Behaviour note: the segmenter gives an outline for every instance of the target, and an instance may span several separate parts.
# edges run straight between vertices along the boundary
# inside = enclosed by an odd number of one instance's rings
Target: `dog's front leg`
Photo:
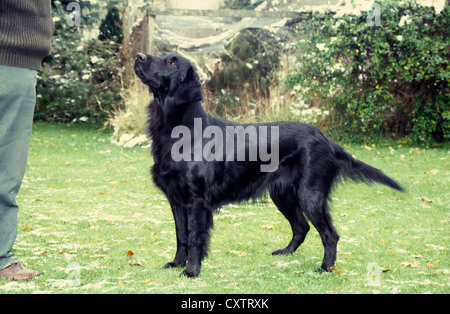
[[[200,273],[202,260],[207,254],[210,236],[210,230],[213,225],[213,218],[212,211],[205,206],[203,201],[196,201],[188,208],[188,263],[186,269],[182,274],[188,277],[197,277]]]
[[[182,267],[186,266],[186,264],[188,253],[188,229],[187,208],[176,204],[171,204],[176,229],[177,247],[176,255],[173,261],[166,264],[163,268]]]

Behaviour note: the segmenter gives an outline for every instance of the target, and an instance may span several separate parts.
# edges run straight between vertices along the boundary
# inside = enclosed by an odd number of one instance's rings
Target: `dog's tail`
[[[399,185],[396,181],[382,173],[380,170],[373,167],[361,161],[354,158],[339,145],[335,144],[335,152],[339,165],[339,173],[340,177],[345,178],[349,178],[356,181],[361,181],[367,183],[380,183],[400,191],[404,191],[403,187]]]

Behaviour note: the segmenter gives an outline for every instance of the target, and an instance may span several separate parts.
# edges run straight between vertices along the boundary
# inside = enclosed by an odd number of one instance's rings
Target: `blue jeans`
[[[0,65],[0,270],[10,265],[18,262],[17,257],[11,252],[17,235],[18,223],[18,206],[16,202],[16,196],[19,191],[25,171],[27,160],[34,111],[36,99],[36,79],[37,71],[29,69]]]

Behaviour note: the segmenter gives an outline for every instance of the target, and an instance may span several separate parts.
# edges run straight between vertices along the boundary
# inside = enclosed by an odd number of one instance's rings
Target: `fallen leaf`
[[[439,269],[438,268],[440,267],[434,265],[430,263],[427,263],[425,264],[427,268]]]
[[[126,256],[129,257],[136,255],[130,250],[128,251],[127,252]]]
[[[431,200],[426,197],[421,197],[421,200],[425,202],[427,204],[432,203],[432,200]]]
[[[417,258],[422,258],[424,257],[420,254],[416,254],[418,255],[411,255],[412,257]]]
[[[333,272],[334,273],[338,275],[339,277],[341,275],[341,271],[336,267],[331,267],[331,268]]]
[[[153,281],[153,279],[149,279],[145,281],[147,284],[154,282]]]
[[[142,263],[136,260],[130,260],[128,263],[129,265],[134,266],[142,266]]]
[[[406,261],[402,262],[401,261],[401,265],[405,266],[403,267],[408,267],[415,268],[419,266],[420,265],[416,262],[411,263]]]
[[[440,172],[439,171],[438,169],[434,169],[426,172],[428,174],[435,175]]]
[[[270,229],[268,230],[273,229],[274,229],[274,225],[272,224],[265,224],[267,225],[262,225],[261,228],[264,229]]]
[[[371,151],[376,150],[376,148],[373,144],[372,147],[370,147],[366,145],[364,145],[364,148],[367,150]]]
[[[106,259],[110,257],[107,255],[99,254],[95,254],[88,257],[91,258],[101,258]]]
[[[228,250],[227,252],[231,254],[233,254],[243,257],[241,256],[246,256],[246,253],[242,251]]]
[[[29,231],[33,230],[33,227],[27,226],[26,226],[21,230],[24,231]]]
[[[301,270],[303,271],[295,271],[292,273],[299,274],[303,274],[307,271]]]

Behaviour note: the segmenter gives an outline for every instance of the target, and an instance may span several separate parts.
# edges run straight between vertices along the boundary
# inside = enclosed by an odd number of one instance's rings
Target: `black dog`
[[[176,227],[177,247],[175,259],[164,267],[186,267],[184,274],[189,277],[197,277],[200,272],[202,259],[206,257],[213,219],[213,212],[225,204],[259,197],[268,190],[273,201],[290,223],[293,233],[293,238],[286,248],[273,252],[273,254],[291,254],[302,244],[309,229],[308,218],[320,234],[324,247],[324,258],[319,271],[329,271],[336,261],[337,244],[339,237],[332,223],[327,204],[332,186],[343,177],[370,183],[377,182],[402,191],[402,187],[380,171],[354,158],[342,148],[323,135],[317,128],[303,123],[285,122],[241,125],[209,116],[202,107],[202,90],[198,75],[189,61],[177,55],[168,54],[158,57],[140,53],[135,60],[135,72],[154,95],[154,100],[149,106],[150,117],[148,131],[152,141],[153,166],[151,170],[154,182],[165,194],[172,208]]]

